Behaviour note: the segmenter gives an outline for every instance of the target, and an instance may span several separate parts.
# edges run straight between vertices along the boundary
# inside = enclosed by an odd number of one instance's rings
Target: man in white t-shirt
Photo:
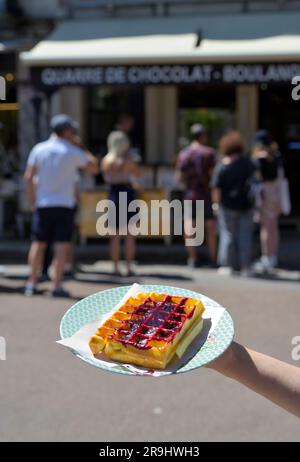
[[[61,285],[68,248],[72,237],[73,229],[75,200],[75,185],[79,168],[90,174],[97,174],[99,170],[98,161],[92,154],[84,150],[78,136],[78,124],[66,115],[60,114],[53,117],[51,121],[52,134],[47,141],[37,144],[32,150],[29,156],[25,173],[25,179],[30,200],[35,211],[33,216],[32,231],[32,242],[28,258],[31,270],[30,276],[25,289],[25,295],[35,295],[38,275],[42,262],[46,245],[50,242],[55,242],[54,273],[52,296],[68,296],[68,292],[63,289]]]

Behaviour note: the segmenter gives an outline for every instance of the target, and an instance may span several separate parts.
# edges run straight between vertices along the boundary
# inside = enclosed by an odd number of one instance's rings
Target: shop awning
[[[73,20],[60,23],[49,37],[37,44],[32,50],[21,55],[23,61],[30,66],[50,66],[89,65],[154,63],[237,62],[300,60],[300,12],[287,13],[286,12],[264,14],[206,15],[196,17],[133,19]]]
[[[81,65],[125,63],[140,62],[138,61],[149,62],[164,60],[176,61],[180,55],[183,59],[193,48],[196,41],[196,35],[192,34],[184,35],[160,35],[133,37],[107,38],[69,41],[71,40],[59,41],[43,41],[31,52],[23,54],[24,61],[30,65]],[[90,27],[85,25],[80,27]]]

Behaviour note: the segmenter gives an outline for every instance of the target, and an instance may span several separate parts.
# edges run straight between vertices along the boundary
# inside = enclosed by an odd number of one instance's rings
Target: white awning
[[[68,21],[60,23],[50,36],[35,46],[31,51],[21,54],[22,61],[31,66],[86,65],[100,64],[165,63],[231,62],[286,60],[300,60],[300,12],[286,13],[277,13],[259,14],[213,15],[175,18],[123,19],[115,19]]]
[[[85,64],[120,63],[135,62],[142,61],[146,62],[170,59],[176,61],[179,56],[183,57],[187,56],[192,49],[196,41],[196,35],[192,34],[179,36],[159,35],[136,37],[107,38],[88,40],[71,41],[67,40],[54,42],[46,40],[37,45],[32,52],[22,54],[23,60],[30,65],[67,65],[73,64],[80,65]]]
[[[260,39],[244,40],[230,40],[225,41],[217,40],[203,40],[200,48],[194,51],[194,55],[202,61],[242,61],[287,60],[300,60],[300,35],[284,35]]]

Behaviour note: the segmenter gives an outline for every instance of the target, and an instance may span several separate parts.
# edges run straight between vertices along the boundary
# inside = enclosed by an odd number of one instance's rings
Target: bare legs
[[[129,234],[125,237],[125,258],[127,267],[127,271],[129,275],[132,274],[133,270],[132,269],[132,262],[135,256],[135,237]]]
[[[261,253],[262,255],[257,267],[262,267],[262,269],[267,271],[277,266],[279,243],[279,226],[278,221],[280,212],[279,205],[279,194],[277,181],[273,182],[264,182],[263,197],[263,201],[260,212],[260,231]]]
[[[197,258],[197,247],[195,246],[191,246],[185,245],[188,256],[188,260],[190,265],[192,266],[196,264]],[[186,228],[187,234],[185,234],[185,242],[188,238],[191,239],[195,238],[195,234],[192,235],[192,228],[194,229],[196,222],[195,220],[191,220],[193,221],[189,221],[186,225],[187,229]]]
[[[216,224],[214,219],[207,219],[205,222],[205,234],[206,240],[208,247],[209,252],[211,261],[214,262],[216,261],[217,251],[217,243],[216,228]]]
[[[119,269],[120,249],[120,237],[117,233],[117,235],[111,237],[110,240],[110,253],[111,259],[113,263],[114,267],[114,271],[117,275],[119,273]]]
[[[279,244],[279,233],[278,220],[278,216],[274,214],[269,216],[262,216],[261,219],[260,237],[261,243],[261,247],[262,255],[268,257],[277,256],[278,252]]]
[[[216,224],[214,219],[206,219],[205,222],[205,237],[209,252],[210,258],[213,263],[216,261],[217,249],[216,225]],[[189,261],[196,264],[197,258],[197,246],[186,246]],[[193,220],[192,227],[194,228],[197,222]],[[196,236],[185,236],[185,239],[192,238]]]
[[[71,242],[68,246],[67,252],[66,259],[65,271],[72,271],[74,266],[74,262],[75,258],[74,257],[74,244]]]
[[[30,249],[28,258],[28,262],[30,267],[30,274],[29,278],[28,283],[34,286],[37,284],[38,278],[38,274],[42,266],[43,259],[45,250],[47,244],[44,242],[33,242]],[[71,244],[63,242],[55,244],[54,267],[54,276],[53,283],[54,289],[60,288],[63,277],[65,264],[68,250],[70,245]]]
[[[28,281],[28,283],[33,285],[34,287],[37,283],[38,277],[38,274],[42,266],[44,255],[45,250],[47,243],[43,242],[33,242],[31,245],[28,257],[28,263],[30,267],[30,275]]]
[[[70,244],[68,243],[62,242],[64,243],[56,243],[55,245],[54,262],[53,261],[54,269],[54,276],[53,283],[54,289],[59,289],[61,286],[62,280],[63,280],[65,264],[67,259],[68,252],[70,251]]]
[[[128,234],[124,238],[124,250],[126,263],[128,274],[132,273],[132,262],[135,256],[135,239],[132,235]],[[119,265],[120,255],[121,237],[118,233],[117,235],[110,237],[110,253],[111,259],[114,267],[114,271],[117,275],[119,272]]]

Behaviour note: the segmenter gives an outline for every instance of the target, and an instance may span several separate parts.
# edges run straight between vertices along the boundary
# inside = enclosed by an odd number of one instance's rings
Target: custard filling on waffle
[[[91,337],[89,345],[94,355],[105,353],[108,357],[117,361],[140,365],[146,367],[164,369],[171,360],[178,349],[181,357],[196,335],[188,336],[193,329],[194,334],[200,332],[202,327],[202,315],[204,308],[201,301],[192,298],[153,293],[142,293],[130,298],[100,326],[95,335]]]

